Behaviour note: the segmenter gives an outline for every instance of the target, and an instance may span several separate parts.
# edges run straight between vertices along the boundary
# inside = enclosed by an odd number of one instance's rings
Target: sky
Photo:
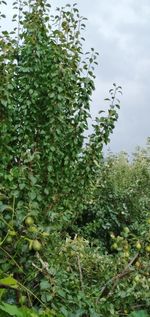
[[[121,99],[121,108],[119,112],[119,118],[114,131],[111,137],[111,141],[108,147],[114,153],[124,151],[130,154],[134,151],[136,146],[145,146],[146,140],[150,135],[150,43],[150,0],[96,0],[51,0],[50,2],[53,8],[58,7],[67,3],[72,4],[76,2],[80,11],[80,14],[88,19],[86,23],[86,30],[83,34],[86,40],[85,45],[85,50],[94,47],[100,54],[98,60],[99,64],[96,69],[95,91],[93,95],[91,107],[91,113],[93,118],[96,116],[99,110],[105,110],[107,106],[104,100],[108,95],[108,91],[112,88],[112,84],[115,83],[122,86],[123,92]],[[12,0],[7,0],[8,11],[7,27],[10,23],[11,9]]]

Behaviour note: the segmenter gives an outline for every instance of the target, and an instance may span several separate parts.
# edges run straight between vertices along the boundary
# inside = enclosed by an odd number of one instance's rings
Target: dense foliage
[[[108,113],[103,116],[100,112],[93,125],[93,133],[85,141],[85,132],[88,128],[91,98],[94,87],[94,67],[97,55],[93,48],[85,54],[83,53],[81,32],[85,27],[84,18],[80,16],[76,5],[58,9],[56,16],[51,16],[51,6],[45,0],[14,1],[14,19],[15,26],[13,32],[1,31],[0,40],[0,297],[1,301],[0,310],[1,316],[32,317],[40,316],[51,317],[125,316],[135,310],[140,314],[150,313],[150,275],[148,262],[150,250],[150,198],[149,189],[150,181],[149,154],[148,150],[140,150],[136,153],[133,161],[129,162],[125,153],[115,157],[110,154],[106,160],[102,156],[103,145],[109,143],[109,138],[118,117],[117,111],[119,107],[118,93],[122,90],[114,84],[110,92]],[[0,1],[1,7],[5,5],[6,1]],[[1,12],[0,17],[5,18]]]

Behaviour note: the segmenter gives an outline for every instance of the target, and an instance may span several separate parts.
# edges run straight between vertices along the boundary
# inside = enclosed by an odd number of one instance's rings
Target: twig
[[[139,253],[137,253],[131,260],[122,272],[121,272],[106,282],[102,289],[101,288],[101,293],[96,302],[98,302],[99,298],[102,298],[104,296],[108,296],[110,293],[110,289],[109,284],[113,284],[113,290],[116,286],[118,281],[123,278],[127,275],[131,273],[132,272],[131,267],[137,260],[138,256],[139,258]]]
[[[83,278],[81,264],[79,255],[77,253],[77,260],[79,272],[80,280],[81,290],[83,290]]]
[[[37,258],[40,262],[42,266],[42,272],[44,270],[49,274],[50,274],[50,270],[48,262],[43,261],[38,252],[36,252],[36,256]]]
[[[32,262],[32,266],[36,268],[39,272],[43,272],[43,270],[37,266]]]
[[[18,281],[18,284],[20,287],[21,288],[28,294],[28,297],[30,295],[34,297],[38,302],[40,302],[43,307],[47,308],[47,307],[41,300],[38,296],[37,296],[29,289],[24,285]]]
[[[21,272],[25,275],[25,273],[22,268],[15,260],[1,245],[0,248],[10,259],[11,259]]]

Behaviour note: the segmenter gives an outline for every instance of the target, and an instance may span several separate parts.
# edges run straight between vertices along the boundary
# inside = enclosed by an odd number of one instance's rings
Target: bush
[[[126,153],[121,153],[115,156],[110,154],[101,165],[99,169],[96,186],[93,191],[92,199],[87,200],[87,204],[82,214],[78,217],[76,232],[79,227],[79,232],[87,238],[92,238],[96,243],[96,240],[100,240],[109,251],[110,232],[114,232],[116,234],[120,234],[124,226],[128,226],[135,234],[140,235],[141,231],[141,224],[144,223],[149,216],[150,202],[149,185],[150,187],[149,158],[149,146],[144,150],[140,149],[134,154],[134,159],[129,161],[128,157]]]

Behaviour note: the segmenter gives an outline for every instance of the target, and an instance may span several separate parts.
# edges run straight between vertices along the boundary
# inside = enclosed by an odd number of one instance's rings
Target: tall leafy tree
[[[74,216],[76,208],[79,209],[79,201],[82,209],[82,199],[87,192],[96,170],[96,162],[101,160],[103,144],[108,142],[109,136],[113,129],[117,116],[116,108],[119,107],[115,101],[116,95],[120,88],[115,86],[111,93],[111,105],[107,116],[98,118],[93,126],[93,132],[89,139],[88,144],[84,145],[84,133],[88,128],[88,120],[90,116],[90,110],[91,96],[94,89],[94,80],[93,65],[97,64],[96,59],[97,54],[93,49],[84,56],[82,46],[81,30],[85,28],[84,18],[80,17],[77,7],[68,5],[64,8],[57,9],[57,16],[50,16],[50,5],[44,0],[34,1],[19,1],[19,9],[16,1],[13,8],[19,11],[14,17],[18,24],[15,40],[8,32],[2,32],[1,41],[1,72],[3,72],[1,88],[2,93],[1,98],[2,113],[6,113],[5,123],[1,129],[1,148],[5,146],[5,152],[8,157],[4,164],[8,173],[24,167],[25,179],[30,177],[30,183],[26,184],[25,201],[37,202],[51,214],[51,207],[62,210],[64,214],[66,210]],[[6,133],[2,130],[5,125]]]
[[[55,16],[51,16],[51,7],[47,1],[41,0],[20,1],[13,2],[15,29],[11,32],[2,31],[0,37],[0,187],[0,201],[1,218],[0,227],[2,234],[2,242],[0,246],[0,252],[3,257],[2,264],[2,271],[10,273],[14,271],[23,283],[25,275],[19,275],[22,271],[30,270],[34,259],[33,250],[40,250],[43,243],[44,256],[49,255],[48,246],[43,238],[43,232],[53,234],[50,238],[52,249],[55,236],[60,233],[63,238],[68,230],[72,230],[73,223],[82,211],[86,201],[91,195],[97,179],[97,171],[102,158],[103,145],[108,143],[111,132],[118,117],[119,100],[117,100],[117,95],[122,89],[114,84],[110,92],[110,106],[107,114],[97,117],[93,126],[93,132],[85,144],[85,133],[88,129],[88,120],[90,116],[90,108],[92,93],[94,89],[94,71],[97,55],[93,48],[84,55],[82,43],[82,31],[85,27],[84,18],[80,16],[76,5],[68,5],[64,8],[58,9]],[[27,228],[34,223],[39,227]],[[30,288],[36,283],[31,280]],[[30,276],[35,277],[33,269]],[[5,1],[0,2],[5,5]]]

